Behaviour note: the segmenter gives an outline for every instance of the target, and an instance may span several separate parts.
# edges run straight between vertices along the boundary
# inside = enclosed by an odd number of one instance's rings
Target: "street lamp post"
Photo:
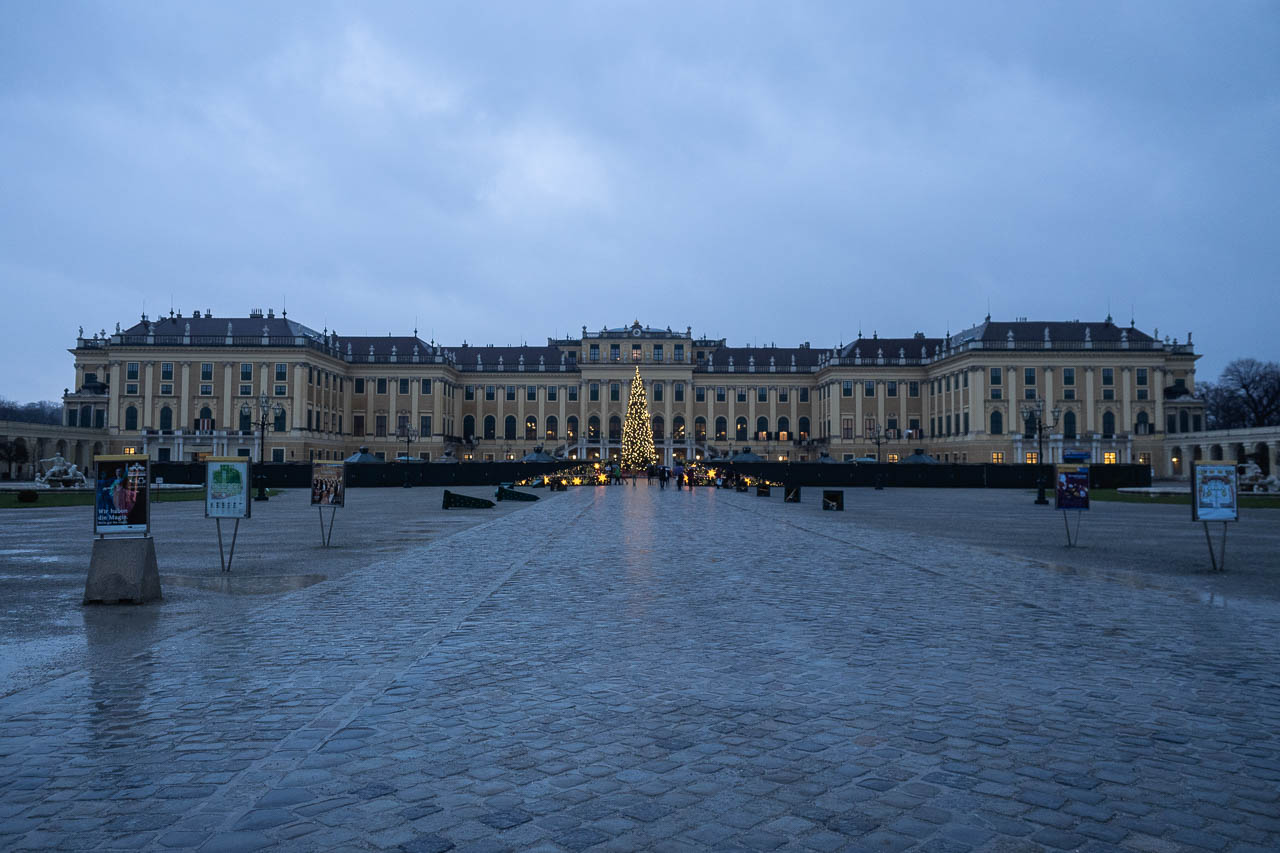
[[[405,441],[406,447],[402,464],[405,464],[405,477],[403,485],[404,488],[411,488],[409,463],[410,457],[410,447],[411,443],[417,440],[419,436],[418,430],[406,421],[397,429],[397,434],[398,438]]]
[[[1057,423],[1061,414],[1061,409],[1055,406],[1050,412],[1050,421],[1046,424],[1044,414],[1044,400],[1037,399],[1033,402],[1026,403],[1022,409],[1024,424],[1030,425],[1037,437],[1037,459],[1038,471],[1037,475],[1038,491],[1037,497],[1034,502],[1039,505],[1047,505],[1048,501],[1045,493],[1047,485],[1045,479],[1043,449],[1045,428],[1052,429]]]
[[[265,432],[271,419],[284,413],[284,408],[279,404],[272,401],[264,389],[256,401],[257,405],[258,451],[258,463],[264,462],[264,440]],[[257,496],[253,497],[255,501],[267,501],[268,497],[266,493],[265,486],[260,477]],[[241,414],[253,420],[254,414],[251,405],[246,401],[241,408]]]

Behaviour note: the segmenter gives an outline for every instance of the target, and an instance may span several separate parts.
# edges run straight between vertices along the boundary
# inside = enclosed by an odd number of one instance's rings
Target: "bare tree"
[[[0,462],[7,463],[9,476],[12,480],[13,472],[13,466],[16,464],[20,465],[26,463],[29,459],[29,453],[25,443],[12,442],[6,439],[0,439]]]
[[[1219,386],[1236,399],[1245,412],[1245,427],[1270,426],[1280,424],[1280,364],[1246,358],[1232,361],[1224,369]]]

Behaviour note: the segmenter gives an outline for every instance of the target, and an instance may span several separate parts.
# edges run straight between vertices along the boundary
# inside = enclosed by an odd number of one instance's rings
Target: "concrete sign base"
[[[154,541],[151,537],[144,538],[94,539],[90,566],[85,588],[84,603],[141,603],[162,598]]]

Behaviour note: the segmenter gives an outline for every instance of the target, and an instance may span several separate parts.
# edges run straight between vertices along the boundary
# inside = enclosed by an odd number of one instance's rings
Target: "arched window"
[[[678,415],[673,418],[672,435],[673,439],[680,441],[686,439],[686,425],[683,416]]]
[[[168,406],[163,406],[160,411],[159,421],[161,430],[173,430],[173,410]]]
[[[530,415],[526,417],[525,426],[525,433],[524,438],[527,440],[537,440],[537,420],[535,416]]]
[[[725,417],[721,416],[716,418],[714,436],[715,440],[720,441],[726,440],[727,436],[727,421]]]
[[[252,432],[253,429],[251,415],[247,408],[241,410],[239,417],[238,428],[241,432],[246,433]],[[164,413],[162,409],[162,423],[164,418]]]
[[[496,438],[496,419],[494,415],[486,415],[483,422],[483,438],[487,440],[492,440]]]
[[[609,424],[609,437],[610,441],[620,441],[622,429],[621,423],[621,419],[615,415],[610,417]]]
[[[598,441],[600,437],[600,423],[598,415],[591,415],[588,420],[587,437],[589,441]]]
[[[695,418],[694,429],[694,435],[695,441],[705,442],[707,437],[706,432],[706,418],[699,416]]]
[[[1188,410],[1184,409],[1179,412],[1179,432],[1188,432],[1190,428],[1189,421],[1189,415]]]
[[[567,420],[566,437],[570,440],[576,440],[578,436],[579,426],[579,421],[577,416],[569,416]]]
[[[138,430],[138,413],[136,407],[132,406],[127,406],[125,413],[125,430]]]
[[[652,430],[654,441],[661,441],[665,438],[664,427],[665,426],[663,417],[655,415],[652,419]]]
[[[789,420],[787,417],[783,416],[778,418],[778,428],[779,438],[782,438],[783,434],[787,434],[788,439],[790,437],[789,432],[790,434]]]
[[[739,416],[735,422],[735,440],[740,441],[744,441],[748,439],[747,430],[747,421],[745,417]]]
[[[757,418],[756,427],[757,438],[764,439],[764,435],[769,432],[768,427],[769,425],[767,417],[761,416]]]
[[[473,415],[467,414],[463,420],[463,439],[470,439],[475,437],[475,419]]]
[[[195,427],[198,430],[213,430],[215,427],[211,408],[207,406],[203,406],[200,410]]]
[[[1115,416],[1113,412],[1108,411],[1103,414],[1102,421],[1102,428],[1103,436],[1107,438],[1113,437],[1115,433]]]
[[[810,435],[810,422],[808,417],[801,416],[798,421],[798,435],[801,440],[807,440]]]
[[[504,440],[514,440],[516,437],[516,417],[513,415],[508,415],[504,420]]]
[[[545,436],[547,440],[556,440],[558,433],[558,420],[556,416],[548,416],[545,423]]]
[[[1077,421],[1075,413],[1069,410],[1063,414],[1063,433],[1064,437],[1073,439],[1077,437]]]
[[[1135,432],[1139,434],[1148,434],[1150,431],[1150,423],[1148,415],[1145,411],[1141,411],[1137,415]]]
[[[991,413],[990,422],[990,433],[994,435],[999,435],[1003,434],[1003,414],[999,411],[995,411]]]
[[[273,426],[274,431],[279,432],[285,432],[287,428],[286,419],[286,414],[282,407],[275,415]]]

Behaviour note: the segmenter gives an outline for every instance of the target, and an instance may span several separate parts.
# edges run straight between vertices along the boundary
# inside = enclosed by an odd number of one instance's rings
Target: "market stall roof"
[[[841,464],[840,461],[830,456],[827,451],[820,451],[819,455],[816,461],[817,463],[836,464]]]
[[[752,452],[750,447],[743,447],[742,450],[732,455],[729,461],[734,462],[761,462],[766,461],[764,458]]]
[[[384,460],[370,454],[367,446],[361,446],[358,452],[347,458],[344,462],[353,463],[375,463],[382,464]]]
[[[540,447],[538,447],[520,459],[519,462],[553,462],[557,461],[553,456],[547,453]]]
[[[899,464],[941,464],[937,459],[927,454],[921,449],[916,449],[912,454],[902,459]]]

